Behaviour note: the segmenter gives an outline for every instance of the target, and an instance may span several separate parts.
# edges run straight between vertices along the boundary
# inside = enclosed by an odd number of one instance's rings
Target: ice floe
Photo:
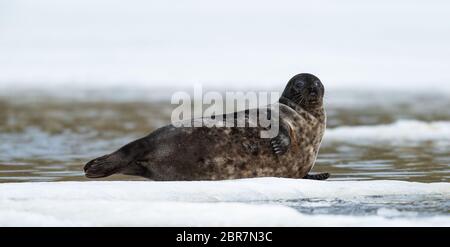
[[[360,197],[399,195],[432,195],[450,199],[450,183],[421,183],[394,181],[319,181],[276,178],[257,178],[249,179],[222,181],[170,182],[152,182],[128,181],[19,183],[0,184],[0,226],[136,226],[140,225],[151,226],[384,226],[450,226],[450,217],[445,215],[417,216],[413,212],[405,215],[409,217],[396,217],[404,215],[394,209],[381,208],[373,215],[305,214],[285,205],[269,203],[278,200],[317,198],[331,199],[335,198],[356,200]]]
[[[450,142],[450,122],[446,121],[426,122],[414,120],[402,120],[390,124],[367,126],[344,126],[331,129],[327,129],[324,139],[326,141],[351,142],[362,142],[366,143],[381,142],[399,142],[404,143],[408,142],[431,141]]]

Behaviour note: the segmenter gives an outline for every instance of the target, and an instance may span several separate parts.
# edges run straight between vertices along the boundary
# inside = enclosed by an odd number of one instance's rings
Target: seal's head
[[[324,87],[320,80],[315,76],[311,74],[306,73],[302,73],[297,75],[290,79],[282,95],[282,97],[300,106],[305,109],[313,109],[322,106],[323,102],[324,91]]]

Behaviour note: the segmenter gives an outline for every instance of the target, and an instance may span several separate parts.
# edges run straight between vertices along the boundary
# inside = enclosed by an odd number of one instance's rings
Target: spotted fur
[[[322,101],[324,92],[323,86],[318,78],[309,74],[300,74],[291,79],[278,103],[280,127],[278,136],[271,139],[260,138],[260,132],[266,128],[260,126],[251,128],[247,127],[215,127],[211,128],[203,127],[183,127],[177,128],[172,125],[164,126],[145,137],[128,144],[113,153],[91,161],[85,166],[86,176],[94,178],[108,176],[115,173],[141,176],[154,180],[218,180],[269,176],[295,178],[326,179],[326,175],[308,175],[315,162],[326,126],[326,116]],[[260,114],[271,114],[271,110],[252,109],[245,112],[247,122],[256,120],[250,118],[252,111],[256,111]],[[227,118],[237,115],[232,113],[224,116],[224,122]],[[208,121],[205,119],[196,119],[195,121]]]

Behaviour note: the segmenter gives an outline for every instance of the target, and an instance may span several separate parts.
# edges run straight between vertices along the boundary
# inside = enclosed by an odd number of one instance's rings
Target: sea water
[[[85,178],[82,169],[84,164],[91,159],[109,152],[170,122],[171,109],[175,107],[169,104],[170,94],[143,90],[111,90],[107,91],[78,91],[70,94],[30,91],[1,94],[0,103],[0,225],[7,225],[219,225],[311,225],[357,226],[380,225],[450,225],[450,98],[445,94],[426,94],[397,92],[343,91],[337,90],[328,92],[325,99],[328,116],[328,126],[313,172],[331,172],[331,178],[326,181],[318,181],[272,178],[264,178],[211,182],[151,182],[139,177],[116,175],[107,178],[95,180]]]

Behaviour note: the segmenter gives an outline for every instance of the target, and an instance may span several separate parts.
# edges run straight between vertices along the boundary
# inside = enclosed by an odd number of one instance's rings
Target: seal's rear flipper
[[[124,164],[123,160],[119,159],[116,155],[112,154],[108,155],[105,155],[96,159],[92,160],[85,165],[84,169],[86,177],[91,178],[100,178],[109,176],[114,174],[121,170]]]
[[[330,174],[328,173],[321,173],[317,174],[308,174],[302,178],[304,179],[321,180],[325,180],[329,178],[330,176]]]

